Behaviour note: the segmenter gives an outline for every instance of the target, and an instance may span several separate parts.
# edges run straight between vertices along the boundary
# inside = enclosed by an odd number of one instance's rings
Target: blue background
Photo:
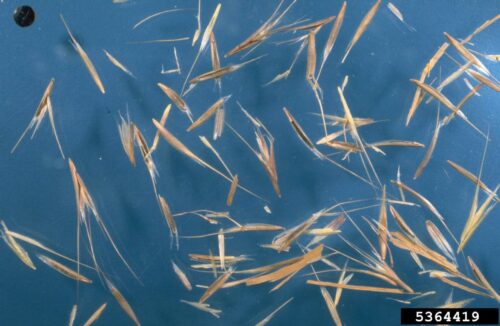
[[[332,322],[318,288],[304,284],[307,277],[299,275],[277,292],[267,294],[272,286],[238,287],[218,292],[208,303],[223,310],[220,320],[178,302],[182,299],[196,301],[204,290],[185,291],[169,265],[172,258],[185,270],[194,284],[211,284],[212,276],[190,270],[187,253],[217,252],[217,239],[181,240],[180,251],[171,250],[167,226],[157,206],[149,177],[140,157],[136,168],[131,167],[123,151],[117,131],[118,114],[127,112],[150,142],[156,133],[150,119],[160,117],[168,100],[155,83],[162,82],[179,91],[196,52],[189,41],[175,43],[182,66],[183,75],[160,75],[161,66],[174,67],[173,44],[131,44],[136,41],[191,36],[196,28],[196,1],[131,1],[119,5],[108,1],[31,1],[37,17],[33,26],[22,29],[13,22],[12,13],[21,2],[6,0],[0,7],[0,216],[12,230],[24,233],[67,255],[75,256],[76,210],[72,183],[67,163],[60,157],[47,120],[32,141],[25,138],[13,156],[9,151],[30,120],[49,79],[56,78],[52,99],[57,127],[65,154],[74,161],[120,249],[145,285],[136,282],[96,230],[96,247],[101,265],[132,305],[143,325],[255,324],[291,296],[295,298],[270,324],[328,324]],[[281,109],[286,106],[314,141],[322,136],[317,104],[304,78],[306,57],[303,52],[289,78],[267,87],[262,85],[287,68],[299,45],[276,46],[273,42],[289,36],[276,36],[250,55],[268,54],[265,58],[223,78],[223,94],[233,94],[226,110],[226,119],[254,144],[253,129],[235,103],[239,101],[249,112],[264,122],[276,139],[276,156],[282,199],[276,198],[266,174],[255,157],[228,129],[214,145],[244,185],[268,199],[273,215],[264,213],[264,203],[238,190],[230,213],[242,223],[263,222],[293,227],[314,212],[338,202],[374,196],[370,188],[330,164],[316,159],[298,140]],[[384,0],[374,20],[343,65],[339,62],[357,26],[374,1],[349,1],[343,27],[321,78],[326,114],[343,114],[335,88],[349,75],[349,82],[345,94],[354,115],[384,121],[360,130],[367,142],[388,139],[406,139],[429,144],[435,124],[436,103],[420,106],[409,128],[403,126],[415,89],[408,79],[419,77],[420,71],[444,39],[443,31],[459,38],[470,34],[476,27],[499,12],[500,1],[393,1],[417,32],[411,32],[388,11]],[[426,149],[388,148],[385,157],[372,152],[371,157],[383,183],[389,184],[400,164],[403,181],[429,198],[446,219],[452,231],[459,236],[467,217],[475,186],[451,169],[445,160],[452,160],[477,174],[485,140],[457,118],[442,130],[433,158],[419,179],[411,179]],[[34,248],[26,246],[38,268],[36,272],[27,268],[2,244],[0,248],[0,314],[3,325],[64,325],[75,300],[75,284],[37,261]],[[171,149],[163,140],[154,156],[159,172],[159,192],[167,198],[174,213],[200,208],[224,212],[228,183]],[[278,1],[222,1],[222,9],[214,30],[221,56],[257,29],[273,11]],[[400,304],[384,299],[386,295],[344,291],[338,311],[347,325],[398,325]],[[498,160],[499,134],[498,95],[484,87],[480,97],[473,97],[463,108],[469,119],[492,136],[482,178],[493,189],[498,182]],[[494,287],[500,288],[498,231],[500,227],[497,210],[492,212],[467,246],[466,255],[471,255]],[[127,325],[130,321],[93,274],[94,286],[80,286],[77,323],[81,325],[101,303],[109,303],[98,325]],[[282,255],[258,246],[271,241],[274,234],[237,234],[225,240],[228,254],[249,254],[254,260],[238,268],[263,265],[301,254],[297,247]],[[417,291],[436,290],[437,294],[415,302],[415,306],[435,306],[443,304],[451,288],[419,274],[408,253],[395,249],[395,271]],[[215,157],[199,142],[197,135],[211,136],[212,121],[187,135],[188,120],[174,107],[167,123],[170,130],[199,156],[216,165]],[[299,1],[285,18],[284,24],[303,18],[319,19],[338,13],[341,1]],[[73,32],[94,63],[106,88],[106,95],[101,95],[70,43],[59,15],[63,14]],[[185,98],[196,117],[219,97],[213,82],[204,82]],[[402,208],[398,209],[426,243],[433,247],[423,225],[426,218],[435,221],[426,209]],[[498,53],[499,23],[473,38],[474,49],[486,53]],[[181,235],[208,233],[219,229],[194,218],[177,219]],[[134,23],[157,11],[177,6],[191,10],[161,16],[132,31]],[[446,88],[445,93],[455,104],[469,91],[461,80]],[[107,49],[138,77],[134,80],[121,72],[108,61],[101,49]],[[203,0],[202,27],[206,27],[217,2]],[[441,67],[443,77],[455,70],[455,65],[444,57],[433,72],[435,77]],[[195,68],[194,75],[210,70],[210,55],[206,51]],[[343,235],[368,249],[352,226],[346,223]],[[331,27],[327,26],[316,36],[319,55]],[[357,274],[351,283],[385,285]],[[376,208],[352,216],[362,224],[361,215],[376,219],[378,212]],[[347,246],[333,236],[325,242],[343,251]],[[494,301],[477,298],[473,306],[496,306]],[[221,61],[223,65],[240,62],[240,54]],[[485,61],[492,73],[499,77],[499,66]],[[338,273],[323,274],[322,280],[337,281]],[[471,297],[457,289],[454,299]],[[353,155],[350,167],[362,172]],[[388,192],[397,196],[397,190],[389,185]]]

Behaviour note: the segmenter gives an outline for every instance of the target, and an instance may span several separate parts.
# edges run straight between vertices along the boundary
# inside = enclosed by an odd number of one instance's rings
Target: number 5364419
[[[421,322],[426,323],[436,323],[445,322],[449,323],[453,322],[460,323],[477,322],[479,319],[479,312],[475,311],[470,312],[468,311],[458,311],[454,312],[448,311],[445,312],[441,311],[416,311],[415,316],[415,321],[419,323]]]

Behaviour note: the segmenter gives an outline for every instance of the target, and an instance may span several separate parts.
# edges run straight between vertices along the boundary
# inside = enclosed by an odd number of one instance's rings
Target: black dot
[[[35,20],[35,11],[29,6],[19,6],[14,12],[13,17],[17,25],[21,27],[27,27],[31,25],[32,25]]]

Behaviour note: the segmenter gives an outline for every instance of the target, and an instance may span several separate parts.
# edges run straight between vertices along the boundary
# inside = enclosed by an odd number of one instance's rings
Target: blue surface
[[[116,242],[145,285],[136,283],[99,233],[95,241],[100,263],[131,304],[143,325],[214,325],[255,324],[287,299],[295,298],[270,324],[326,325],[332,322],[318,288],[304,284],[307,278],[299,275],[277,292],[267,294],[272,286],[241,286],[218,292],[208,303],[223,310],[220,320],[178,302],[182,299],[196,301],[204,290],[185,291],[171,269],[170,260],[174,259],[187,273],[194,284],[210,284],[212,276],[189,270],[188,253],[217,252],[217,239],[181,240],[180,251],[171,250],[168,229],[155,201],[149,177],[140,157],[136,168],[131,167],[123,151],[116,127],[120,115],[127,112],[149,141],[155,136],[151,118],[159,119],[168,100],[155,83],[162,82],[179,91],[197,50],[188,41],[176,43],[183,71],[183,75],[160,75],[161,66],[173,67],[173,44],[130,44],[135,41],[190,36],[194,33],[197,1],[130,1],[122,5],[104,1],[31,1],[37,15],[33,26],[21,29],[12,20],[12,11],[24,2],[6,0],[0,6],[0,215],[11,229],[31,236],[65,254],[75,256],[76,210],[72,183],[67,163],[60,157],[47,120],[32,141],[25,138],[13,156],[8,152],[30,120],[49,79],[56,78],[52,98],[56,123],[64,151],[75,163]],[[226,111],[226,119],[254,144],[252,127],[236,105],[236,100],[267,126],[276,139],[276,156],[282,199],[276,198],[266,174],[255,157],[228,129],[214,145],[244,185],[268,199],[273,215],[264,213],[264,203],[238,190],[230,213],[242,223],[261,222],[293,227],[314,212],[337,202],[374,196],[371,188],[324,161],[319,161],[299,142],[281,109],[286,106],[314,141],[322,136],[317,104],[304,78],[306,59],[303,52],[290,78],[267,87],[261,86],[289,66],[298,45],[275,46],[274,41],[287,39],[282,35],[259,47],[251,56],[267,54],[265,58],[223,78],[223,94],[233,94]],[[353,49],[345,64],[338,63],[357,26],[373,1],[350,1],[339,37],[321,78],[326,113],[343,114],[335,88],[347,73],[350,79],[345,94],[354,115],[383,121],[360,131],[366,142],[388,139],[403,139],[430,143],[435,121],[435,103],[421,106],[408,129],[403,126],[415,89],[408,79],[418,77],[422,68],[444,39],[443,32],[462,38],[500,11],[499,1],[422,1],[393,1],[417,32],[411,32],[382,5],[372,24]],[[433,158],[419,179],[410,180],[426,149],[389,148],[385,157],[372,152],[371,157],[383,183],[395,178],[397,167],[401,166],[402,180],[431,200],[457,235],[462,231],[472,200],[474,186],[448,166],[446,160],[453,160],[476,174],[485,140],[457,118],[442,130]],[[75,298],[75,284],[35,260],[35,249],[26,245],[38,267],[36,272],[25,267],[2,242],[0,246],[0,325],[65,325]],[[173,150],[162,140],[154,158],[159,170],[159,192],[167,198],[174,213],[201,208],[224,212],[228,183]],[[221,56],[256,30],[273,11],[278,1],[222,1],[222,10],[214,30]],[[398,325],[400,305],[382,295],[344,291],[338,311],[347,325]],[[489,130],[491,139],[482,179],[493,189],[498,182],[499,136],[498,94],[484,87],[464,108],[466,115],[483,131]],[[500,289],[498,228],[498,211],[493,210],[466,248],[494,287]],[[77,323],[81,325],[101,303],[109,303],[97,325],[128,325],[130,321],[94,274],[94,286],[80,286]],[[297,247],[282,255],[258,245],[271,242],[273,234],[237,234],[225,240],[228,255],[250,254],[254,261],[240,265],[239,269],[266,264],[301,254]],[[450,292],[449,287],[419,274],[408,253],[395,249],[395,269],[403,280],[419,291],[437,290],[437,294],[418,301],[414,304],[433,307],[442,304]],[[209,163],[218,163],[199,141],[197,135],[211,136],[212,121],[187,135],[188,120],[174,107],[168,121],[169,130]],[[284,23],[306,17],[315,20],[338,13],[341,1],[298,1]],[[58,15],[62,14],[97,68],[107,92],[101,95],[71,44]],[[185,98],[196,117],[219,97],[213,82],[204,82]],[[473,40],[475,50],[486,53],[498,53],[500,25],[496,23]],[[433,218],[426,209],[402,208],[398,209],[427,244],[432,245],[425,231],[424,220]],[[193,218],[177,219],[181,235],[208,233],[219,229]],[[156,18],[132,31],[132,26],[147,15],[176,6],[193,9]],[[138,77],[133,80],[109,63],[101,49],[107,49]],[[456,104],[469,90],[460,81],[447,88],[445,94]],[[202,27],[206,26],[217,2],[202,1]],[[209,51],[200,58],[193,75],[210,70]],[[456,66],[445,58],[434,71],[447,76]],[[343,229],[344,235],[367,248],[350,224]],[[330,30],[330,24],[317,35],[319,54]],[[384,285],[356,274],[352,283]],[[496,307],[495,302],[477,297],[473,306]],[[341,250],[347,247],[333,236],[325,242]],[[499,65],[484,61],[494,75],[499,76]],[[221,60],[223,65],[240,62],[240,55]],[[325,274],[321,280],[337,281],[338,273]],[[363,211],[364,217],[377,218],[378,210]],[[362,173],[354,155],[350,167]],[[455,299],[471,297],[457,289]],[[389,194],[397,196],[396,188],[389,186]],[[361,213],[353,217],[362,224]]]

